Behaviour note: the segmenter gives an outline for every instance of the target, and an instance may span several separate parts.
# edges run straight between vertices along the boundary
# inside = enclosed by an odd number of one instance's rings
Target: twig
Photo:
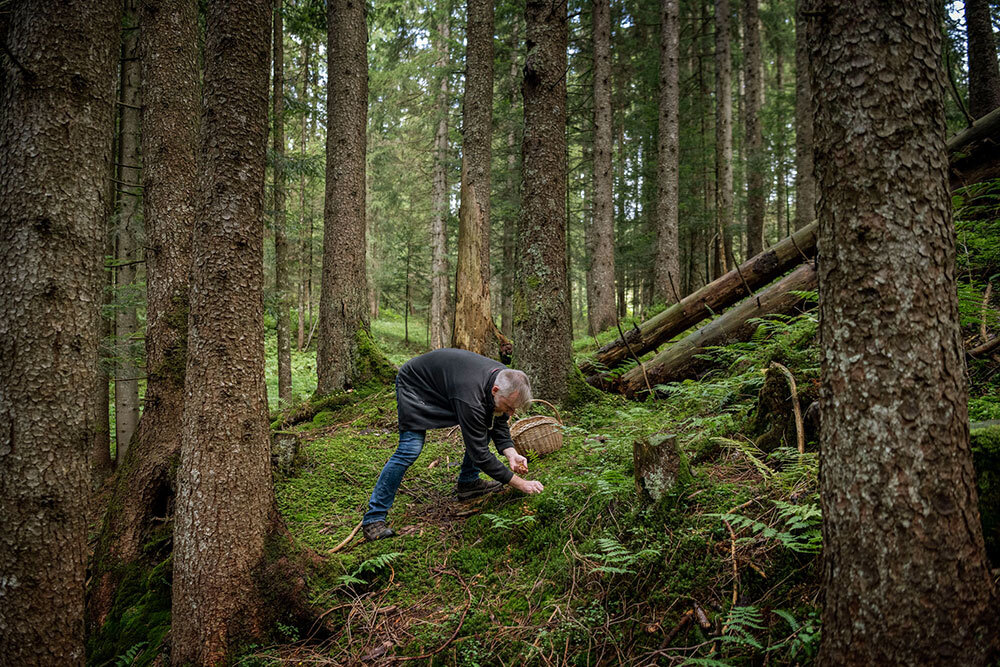
[[[991,352],[998,347],[1000,347],[1000,335],[997,335],[985,343],[970,350],[966,353],[971,356],[979,356],[987,354]]]
[[[771,361],[771,366],[781,372],[787,380],[790,387],[797,437],[798,452],[803,455],[805,445],[803,424],[802,417],[795,380],[789,369],[780,363]]]
[[[794,234],[793,234],[789,236],[789,238],[792,244],[799,253],[803,258],[803,260],[807,262],[811,261],[809,257],[805,254],[796,242]]]
[[[469,587],[457,573],[450,570],[443,570],[443,572],[455,577],[463,587],[468,597],[468,603],[462,613],[455,631],[449,639],[434,651],[417,656],[412,656],[394,657],[394,660],[401,662],[413,660],[425,660],[441,652],[455,640],[463,625],[466,616],[471,606],[473,599],[472,593]]]
[[[0,46],[13,64],[21,71],[26,81],[30,83],[34,81],[37,75],[31,70],[24,66],[7,45],[5,41],[0,40]]]
[[[670,632],[663,639],[660,646],[660,650],[666,649],[669,645],[669,644],[686,625],[691,622],[694,612],[693,610],[687,610],[682,616],[680,620]]]
[[[753,293],[742,274],[739,264],[735,266],[737,272],[746,291],[749,297],[753,298]],[[761,308],[760,298],[759,295],[756,299],[758,308]]]
[[[957,88],[950,63],[950,57],[949,50],[945,49],[946,70],[953,95],[956,102],[966,119],[967,123],[967,127],[972,127],[975,121],[967,109],[964,101]]]
[[[653,393],[648,378],[644,364],[635,353],[631,345],[625,337],[620,324],[620,320],[616,317],[616,324],[623,343],[625,344],[629,352],[641,368],[647,389],[652,396]]]
[[[982,302],[980,336],[984,343],[988,341],[986,322],[986,315],[992,291],[992,283],[988,282],[984,294]]]
[[[675,286],[673,278],[672,273],[668,271],[668,277],[673,294],[675,298],[675,302],[678,303],[682,300],[681,299]]]
[[[361,528],[363,523],[359,521],[347,538],[340,543],[328,552],[331,553],[335,553],[339,551],[351,542]]]

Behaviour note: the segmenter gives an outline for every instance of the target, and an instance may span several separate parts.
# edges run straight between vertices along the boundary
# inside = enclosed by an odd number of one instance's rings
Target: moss
[[[272,416],[271,428],[276,430],[288,427],[316,417],[319,413],[328,412],[351,403],[352,395],[342,390],[325,396],[315,396],[311,399],[292,407],[285,411]]]
[[[584,377],[578,367],[572,363],[567,382],[567,394],[563,404],[569,408],[576,408],[599,400],[603,397],[603,393],[586,382]]]
[[[397,369],[382,353],[367,327],[360,327],[356,334],[356,354],[354,366],[354,375],[352,384],[355,389],[383,387],[393,382],[397,373]]]
[[[971,429],[971,442],[974,466],[976,473],[980,512],[987,553],[995,568],[1000,566],[1000,425],[995,424]]]

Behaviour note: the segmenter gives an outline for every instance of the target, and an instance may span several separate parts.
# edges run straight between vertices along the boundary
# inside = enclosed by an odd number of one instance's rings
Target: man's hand
[[[523,474],[528,472],[527,458],[517,453],[515,449],[512,447],[506,450],[505,454],[509,462],[510,469],[514,472]]]
[[[525,494],[533,494],[542,492],[544,489],[543,485],[539,482],[526,480],[515,474],[509,482],[509,485]]]

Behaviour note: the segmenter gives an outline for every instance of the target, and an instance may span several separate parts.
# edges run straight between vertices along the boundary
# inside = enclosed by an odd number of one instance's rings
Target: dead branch
[[[350,543],[354,538],[362,526],[362,522],[360,520],[346,539],[340,543],[329,551],[329,553],[336,553]]]
[[[787,380],[790,388],[797,436],[798,453],[803,454],[805,445],[803,420],[794,377],[787,367],[777,362],[772,361],[771,366],[781,372]]]

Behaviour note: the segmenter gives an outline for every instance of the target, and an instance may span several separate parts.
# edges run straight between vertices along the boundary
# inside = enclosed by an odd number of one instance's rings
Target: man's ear
[[[491,391],[494,396],[499,392],[499,388],[497,385],[493,385]]]

